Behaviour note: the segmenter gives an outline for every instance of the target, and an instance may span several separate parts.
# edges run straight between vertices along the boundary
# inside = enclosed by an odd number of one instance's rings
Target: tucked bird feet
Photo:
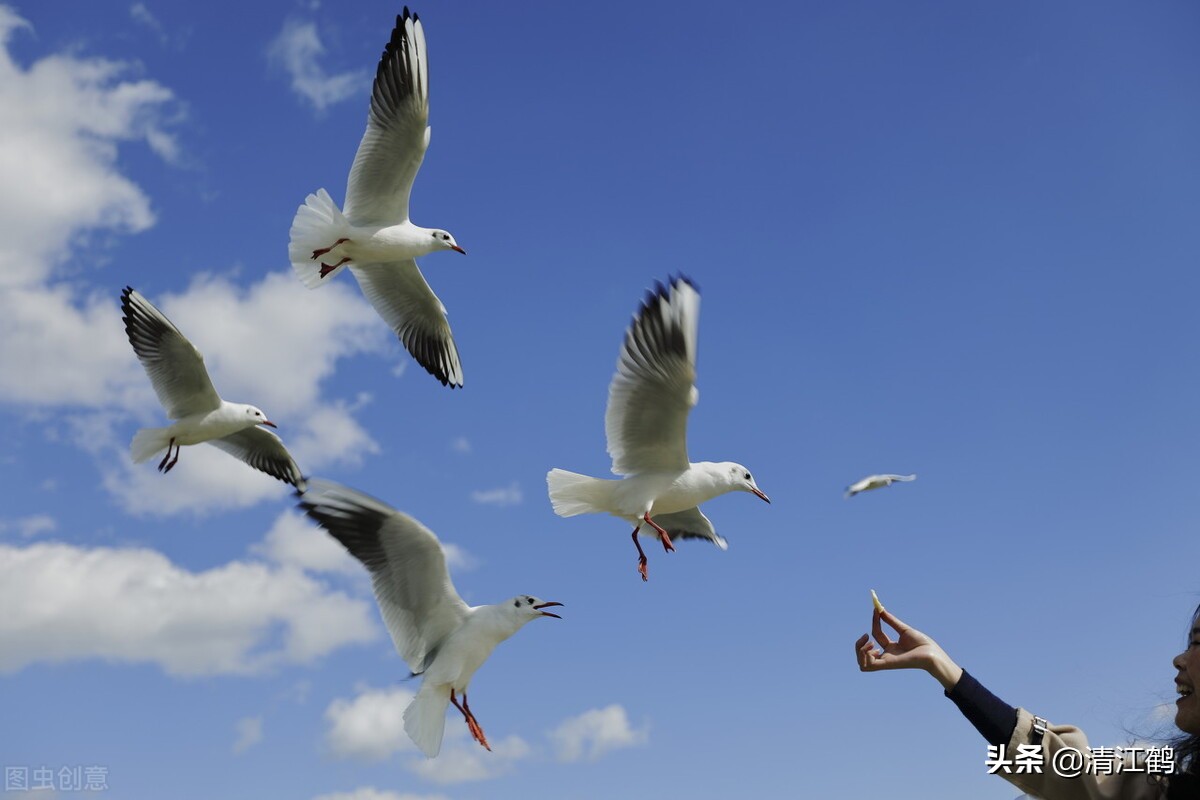
[[[341,238],[334,242],[330,247],[314,250],[311,258],[314,260],[322,256],[341,244],[350,240],[347,238]]]
[[[348,257],[343,259],[336,264],[332,265],[326,264],[322,261],[319,273],[321,278],[327,277],[328,275],[342,265],[352,260]]]
[[[181,447],[175,445],[175,438],[171,438],[165,456],[158,466],[158,470],[164,474],[170,471],[178,461]],[[173,446],[175,449],[174,459],[171,458]]]

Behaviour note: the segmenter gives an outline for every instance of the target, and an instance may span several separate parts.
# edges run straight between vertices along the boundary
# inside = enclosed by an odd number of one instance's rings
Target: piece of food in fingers
[[[885,610],[876,593],[874,589],[870,590],[872,600],[875,610],[882,613]]]

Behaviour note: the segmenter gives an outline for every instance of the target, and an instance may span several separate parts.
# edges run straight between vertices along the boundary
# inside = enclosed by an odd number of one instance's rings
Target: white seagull
[[[866,477],[847,487],[845,497],[849,498],[861,492],[886,487],[895,482],[908,482],[916,479],[916,474],[905,475],[887,474],[880,474]]]
[[[326,480],[313,480],[300,502],[301,509],[347,548],[370,571],[375,595],[396,649],[415,675],[424,676],[421,688],[402,716],[407,734],[429,758],[439,755],[447,707],[451,702],[462,713],[473,738],[489,751],[491,747],[467,703],[467,688],[473,675],[499,643],[513,635],[528,622],[539,617],[562,618],[544,609],[563,605],[522,594],[495,605],[468,606],[457,593],[450,578],[441,544],[433,532],[411,517],[370,496]]]
[[[429,142],[428,65],[424,33],[419,18],[405,7],[379,62],[373,86],[366,128],[349,175],[344,211],[339,209],[324,188],[309,196],[296,213],[290,231],[289,258],[300,280],[310,288],[319,287],[348,264],[368,300],[418,362],[444,385],[461,388],[463,381],[461,364],[443,306],[420,272],[415,258],[443,249],[466,253],[446,230],[418,227],[409,220],[409,196]]]
[[[178,461],[181,446],[207,442],[227,452],[259,470],[304,491],[305,482],[298,467],[278,436],[258,426],[277,427],[255,406],[222,400],[211,383],[202,355],[182,333],[157,308],[130,286],[122,292],[123,319],[129,340],[169,418],[177,421],[165,428],[148,428],[137,431],[130,445],[134,463],[141,463],[165,448],[166,454],[158,466],[159,472],[169,472]]]
[[[697,506],[703,502],[733,490],[749,492],[769,503],[769,498],[757,486],[749,470],[735,462],[689,462],[686,441],[687,414],[698,400],[695,378],[699,293],[692,282],[681,275],[665,287],[657,281],[628,329],[610,387],[605,423],[608,452],[612,459],[612,473],[623,476],[620,480],[599,479],[555,468],[547,474],[549,496],[555,513],[563,517],[604,511],[634,524],[632,538],[639,554],[638,571],[648,581],[647,560],[637,538],[644,524],[651,528],[645,535],[657,535],[666,551],[673,551],[672,540],[679,538],[705,538],[725,550],[728,545]]]

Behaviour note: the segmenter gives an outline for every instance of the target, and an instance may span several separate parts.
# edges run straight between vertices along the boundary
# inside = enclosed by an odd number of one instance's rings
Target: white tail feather
[[[599,479],[555,468],[548,472],[547,477],[549,497],[555,513],[560,516],[566,517],[605,510],[615,481]]]
[[[337,267],[325,276],[321,276],[322,260],[334,265],[344,257],[336,247],[323,257],[313,258],[314,251],[330,247],[339,239],[348,236],[350,225],[326,190],[322,188],[306,197],[305,204],[298,208],[290,229],[289,258],[299,279],[310,289],[328,282],[347,265]]]
[[[132,440],[130,446],[131,455],[134,463],[141,463],[167,448],[170,440],[168,433],[169,428],[145,428],[137,431]]]
[[[436,757],[440,751],[444,733],[446,710],[450,701],[450,685],[433,685],[425,681],[414,699],[405,710],[403,716],[405,730],[414,743],[430,758]]]

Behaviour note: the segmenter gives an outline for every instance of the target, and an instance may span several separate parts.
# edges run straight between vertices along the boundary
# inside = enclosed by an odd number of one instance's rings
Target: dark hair
[[[1200,778],[1200,733],[1191,733],[1181,732],[1179,736],[1173,738],[1168,742],[1175,752],[1176,773],[1193,775]],[[1188,628],[1188,648],[1192,638],[1192,632],[1200,623],[1200,606],[1198,606],[1191,618]]]

